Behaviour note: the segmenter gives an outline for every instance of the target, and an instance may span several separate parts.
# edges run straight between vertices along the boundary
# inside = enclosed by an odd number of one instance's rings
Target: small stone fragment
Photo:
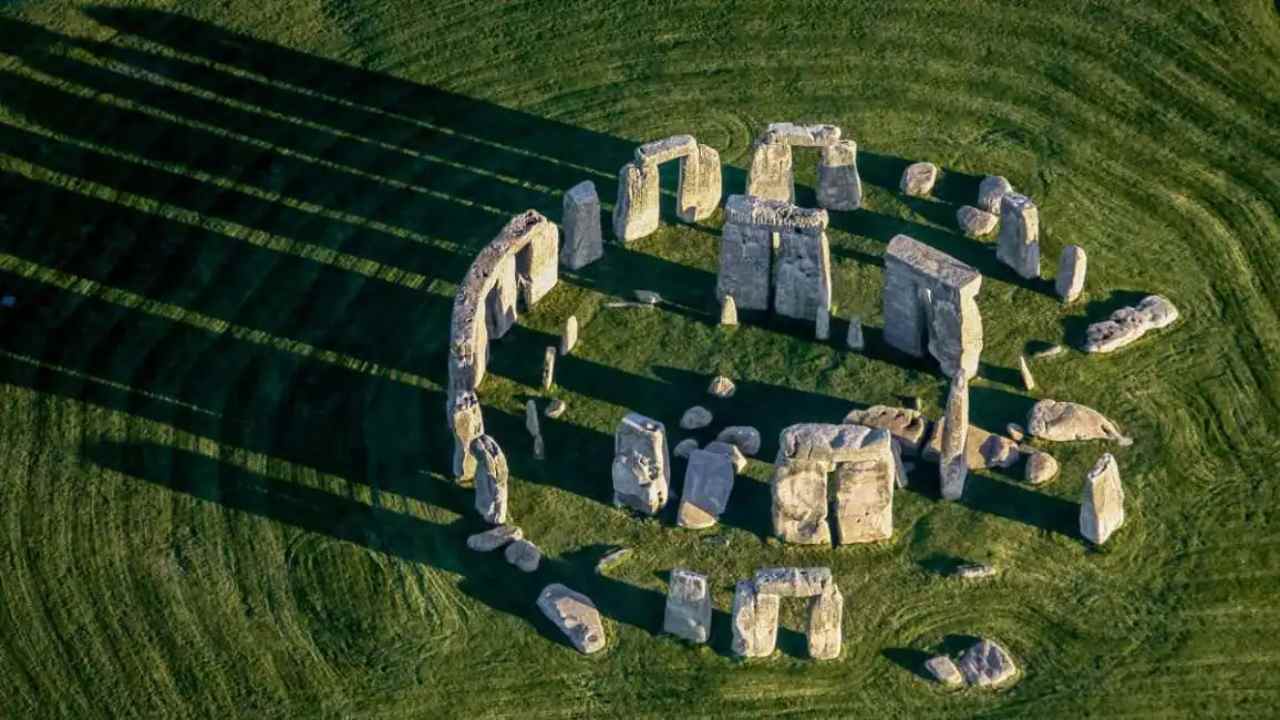
[[[500,548],[510,543],[523,538],[523,532],[518,526],[508,525],[501,525],[482,532],[469,536],[466,542],[468,548],[477,552],[490,552]]]
[[[608,553],[599,560],[594,568],[597,575],[602,575],[612,568],[617,566],[629,558],[633,553],[632,548],[624,548],[616,549]]]
[[[576,345],[578,338],[578,321],[575,315],[571,315],[566,321],[562,332],[559,353],[563,356],[569,354]]]
[[[542,554],[538,547],[526,539],[519,539],[512,542],[505,548],[504,555],[506,561],[524,572],[529,573],[536,571],[540,564]]]
[[[656,292],[645,290],[636,290],[634,293],[635,298],[640,302],[645,304],[654,305],[662,301],[661,295]]]
[[[744,579],[736,584],[731,617],[733,636],[731,648],[735,654],[742,657],[764,657],[772,654],[776,647],[776,643],[780,598],[776,595],[758,593],[752,581]]]
[[[544,352],[544,363],[542,373],[542,388],[545,392],[552,387],[554,380],[555,363],[557,354],[557,349],[553,346],[548,346]]]
[[[562,228],[565,240],[559,259],[562,265],[571,270],[577,270],[603,257],[602,224],[600,202],[593,182],[588,180],[580,183],[566,192],[563,201]]]
[[[1081,535],[1096,545],[1103,545],[1114,532],[1122,526],[1125,520],[1124,507],[1124,494],[1116,460],[1110,453],[1102,456],[1091,470],[1086,479],[1082,497],[1079,521]]]
[[[927,162],[918,162],[910,165],[906,168],[900,182],[900,189],[906,195],[916,197],[925,197],[930,194],[938,178],[939,170],[935,164]]]
[[[1019,364],[1021,379],[1025,390],[1029,391],[1034,390],[1036,386],[1034,378],[1030,370],[1025,357],[1020,355],[1019,358]]]
[[[1001,176],[988,176],[979,183],[977,203],[978,208],[989,213],[998,214],[1001,208],[1001,199],[1006,194],[1012,192],[1013,188],[1008,180]]]
[[[1050,441],[1061,442],[1104,439],[1117,441],[1122,445],[1131,444],[1130,440],[1121,433],[1115,423],[1099,412],[1081,404],[1070,402],[1061,402],[1047,399],[1037,402],[1028,413],[1027,430],[1032,436]]]
[[[1145,298],[1135,307],[1126,307],[1115,311],[1108,320],[1090,325],[1087,329],[1083,351],[1093,353],[1108,353],[1126,346],[1134,342],[1151,330],[1164,328],[1178,319],[1179,313],[1176,307],[1167,299],[1162,296],[1152,295]]]
[[[914,457],[918,455],[924,441],[929,422],[918,410],[878,405],[861,410],[853,410],[845,416],[843,423],[861,425],[888,430],[900,446],[902,454],[907,457]]]
[[[1025,429],[1020,425],[1012,422],[1007,424],[1006,429],[1006,433],[1013,442],[1021,442],[1025,436]]]
[[[956,577],[963,579],[980,579],[995,576],[998,572],[993,566],[982,564],[965,564],[957,567],[954,573]]]
[[[703,449],[709,452],[720,454],[729,458],[734,467],[735,473],[741,473],[746,467],[748,461],[737,446],[727,442],[717,440],[709,443]]]
[[[562,631],[576,649],[585,654],[589,654],[605,649],[606,638],[602,621],[596,606],[588,597],[572,590],[561,584],[557,583],[547,586],[540,594],[536,604],[545,616]]]
[[[1001,685],[1013,679],[1017,673],[1017,669],[1007,651],[996,642],[986,639],[982,639],[961,654],[959,668],[968,685],[982,687],[993,687]]]
[[[712,379],[709,384],[707,392],[713,396],[722,399],[727,399],[732,397],[736,391],[736,386],[730,379],[722,375],[718,375]]]
[[[566,403],[560,399],[552,399],[544,411],[544,416],[551,419],[555,419],[561,417],[567,409]]]
[[[698,441],[692,438],[686,438],[678,443],[673,449],[672,454],[677,457],[687,459],[693,451],[698,449]]]
[[[671,574],[664,614],[663,631],[696,643],[705,643],[709,640],[711,624],[711,604],[709,584],[706,576],[686,569],[674,569]]]
[[[723,326],[738,326],[738,316],[736,304],[732,295],[726,295],[721,305],[720,324]]]
[[[686,410],[682,416],[679,424],[682,429],[689,430],[694,430],[703,428],[711,424],[713,417],[711,412],[704,407],[700,406],[693,406]]]
[[[860,316],[854,316],[850,318],[846,341],[848,348],[855,351],[862,351],[865,346],[865,342],[862,323]]]
[[[1058,269],[1055,279],[1055,290],[1064,303],[1074,302],[1082,292],[1085,284],[1087,269],[1087,256],[1083,248],[1078,245],[1067,245],[1060,254]]]
[[[715,525],[727,506],[734,485],[735,469],[731,459],[723,454],[702,450],[694,450],[690,455],[685,476],[683,492],[677,516],[677,524],[682,527],[694,529],[704,529]]]
[[[734,445],[746,456],[754,456],[759,453],[762,441],[759,430],[750,426],[730,426],[723,429],[717,436],[717,440]]]
[[[931,658],[923,664],[926,670],[939,684],[950,687],[955,687],[964,683],[964,679],[952,659],[944,655],[939,655]]]
[[[998,222],[998,217],[994,214],[965,204],[957,211],[956,218],[959,228],[966,237],[975,238],[990,234],[995,228]]]
[[[1029,484],[1038,485],[1052,480],[1059,473],[1059,464],[1052,456],[1047,453],[1039,451],[1029,455],[1025,468],[1025,479]]]

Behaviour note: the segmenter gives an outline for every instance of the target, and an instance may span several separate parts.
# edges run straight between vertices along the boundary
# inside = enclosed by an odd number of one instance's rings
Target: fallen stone
[[[490,552],[500,548],[510,543],[523,538],[523,532],[518,526],[508,525],[501,525],[483,532],[471,535],[467,539],[466,544],[469,549],[479,552]]]
[[[1124,506],[1124,494],[1116,460],[1110,453],[1102,456],[1090,471],[1086,479],[1082,497],[1079,521],[1081,535],[1096,545],[1103,545],[1123,524],[1125,519]]]
[[[692,223],[708,218],[719,205],[722,194],[722,170],[720,157],[718,151],[711,147],[699,144],[694,152],[681,159],[679,181],[677,192],[677,215],[683,222]]]
[[[982,639],[961,654],[958,668],[969,686],[986,687],[993,687],[1005,684],[1017,675],[1017,669],[1012,659],[1005,649],[993,640]]]
[[[487,523],[499,525],[506,523],[508,510],[508,466],[505,455],[496,440],[488,435],[483,435],[472,442],[472,450],[477,459],[477,470],[475,478],[474,503],[476,510]]]
[[[829,590],[833,585],[833,575],[828,567],[771,567],[758,569],[753,578],[753,583],[758,593],[774,595],[781,597],[795,597],[804,598],[818,596]]]
[[[664,424],[636,413],[629,413],[620,422],[615,434],[615,455],[611,470],[615,505],[628,507],[650,515],[656,514],[667,503],[670,480],[670,464]]]
[[[738,325],[738,315],[736,305],[732,295],[726,295],[722,302],[720,318],[720,324],[723,326],[734,326]]]
[[[555,419],[561,417],[567,409],[566,403],[560,399],[552,399],[544,410],[544,416],[551,419]]]
[[[769,123],[761,140],[762,142],[807,147],[825,147],[841,142],[841,130],[838,126],[827,124],[800,125],[792,122]]]
[[[735,470],[731,459],[725,455],[705,450],[694,450],[690,455],[686,470],[683,492],[677,516],[677,525],[692,529],[703,529],[714,526],[726,508],[734,485]]]
[[[698,449],[698,441],[692,438],[687,438],[677,443],[673,450],[672,454],[677,457],[687,459],[693,451]]]
[[[831,544],[831,536],[828,520],[828,488],[827,467],[820,461],[794,460],[777,464],[771,486],[772,502],[771,521],[774,535],[785,542],[800,544]]]
[[[1025,469],[1025,481],[1033,485],[1038,485],[1052,480],[1059,473],[1059,464],[1052,456],[1044,452],[1034,452],[1028,457]]]
[[[766,657],[774,652],[776,645],[780,599],[777,595],[758,593],[752,581],[744,580],[736,583],[732,611],[731,620],[733,635],[731,649],[737,655],[743,657]]]
[[[902,454],[907,457],[915,457],[919,454],[930,422],[918,410],[878,405],[861,410],[853,410],[846,415],[843,421],[846,424],[860,425],[888,430],[900,446]]]
[[[576,649],[585,654],[591,654],[604,649],[606,645],[606,638],[602,621],[596,606],[588,597],[572,590],[561,584],[557,583],[549,585],[540,593],[537,603],[540,610],[557,628],[561,630]]]
[[[938,167],[932,163],[926,162],[918,162],[908,166],[905,170],[900,183],[900,190],[906,195],[916,197],[925,197],[929,195],[938,179],[939,171]]]
[[[702,406],[694,406],[687,409],[681,417],[679,424],[682,429],[689,430],[694,430],[703,428],[711,424],[713,417],[711,412]]]
[[[924,665],[926,671],[940,684],[950,687],[955,687],[964,684],[964,678],[950,657],[943,655],[931,657]]]
[[[1029,356],[1033,359],[1048,359],[1062,354],[1066,349],[1060,345],[1052,345],[1044,349],[1034,352]]]
[[[542,373],[542,388],[545,392],[550,389],[554,383],[554,375],[557,350],[555,346],[547,346],[544,352],[544,361]]]
[[[1024,389],[1030,391],[1035,389],[1036,385],[1034,378],[1030,370],[1025,357],[1020,355],[1019,358],[1019,367],[1021,379]]]
[[[994,214],[965,204],[956,212],[956,220],[959,228],[966,237],[975,238],[990,234],[996,227],[999,218]]]
[[[1020,424],[1010,422],[1006,426],[1006,433],[1011,440],[1015,442],[1021,442],[1025,436],[1025,430]]]
[[[747,466],[748,461],[737,446],[727,442],[717,440],[709,443],[703,449],[709,452],[720,454],[729,458],[734,467],[735,473],[741,473]]]
[[[1133,343],[1151,330],[1164,328],[1178,319],[1179,313],[1175,306],[1166,298],[1156,295],[1145,297],[1136,307],[1126,307],[1115,311],[1108,320],[1090,325],[1087,329],[1083,351],[1093,353],[1105,353],[1114,351]]]
[[[562,226],[565,240],[559,258],[562,265],[571,270],[577,270],[603,257],[602,224],[600,202],[593,182],[588,180],[576,185],[565,194],[563,202]]]
[[[979,183],[977,203],[978,208],[989,213],[998,214],[1001,210],[1001,200],[1005,194],[1012,192],[1013,188],[1007,179],[1001,176],[988,176]]]
[[[576,345],[578,338],[578,321],[576,316],[571,315],[566,321],[562,332],[559,353],[563,356],[568,355]]]
[[[538,547],[526,539],[519,539],[512,542],[507,546],[504,552],[504,557],[508,563],[527,573],[535,572],[539,566],[542,558],[542,554]]]
[[[722,375],[718,375],[711,380],[707,390],[708,394],[721,399],[727,399],[733,397],[736,391],[736,387],[732,380]]]
[[[1114,422],[1096,410],[1080,404],[1045,399],[1037,402],[1028,413],[1027,430],[1032,436],[1049,441],[1062,442],[1105,439],[1117,441],[1122,445],[1130,444],[1131,440],[1122,434]]]
[[[862,196],[862,186],[856,163],[857,147],[855,142],[850,139],[823,146],[817,170],[818,182],[816,195],[819,207],[835,210],[846,211],[856,210],[861,206]]]
[[[661,295],[657,292],[645,290],[637,290],[633,292],[635,297],[639,302],[651,305],[655,305],[663,300],[662,299]]]
[[[605,555],[596,563],[595,569],[596,575],[603,575],[609,570],[619,565],[627,560],[633,553],[633,548],[619,548],[609,552]]]
[[[1010,267],[1020,276],[1028,279],[1040,277],[1040,257],[1038,209],[1032,200],[1024,195],[1010,192],[1002,196],[1000,214],[1000,230],[997,241],[997,259]]]
[[[997,571],[993,566],[982,564],[965,564],[957,567],[954,573],[956,577],[963,579],[981,579],[995,576]]]
[[[945,415],[939,430],[941,441],[939,464],[941,496],[946,500],[959,500],[962,496],[969,468],[966,456],[966,450],[969,410],[968,386],[964,373],[960,372],[952,378]]]
[[[882,292],[884,319],[883,337],[886,344],[915,357],[934,356],[948,377],[962,369],[969,379],[976,376],[983,346],[983,324],[976,298],[981,286],[982,275],[974,268],[934,248],[905,235],[897,235],[890,242],[884,256],[885,268]]]
[[[993,434],[981,428],[970,425],[965,437],[965,457],[969,470],[978,470],[996,467],[1005,468],[1013,466],[1022,456],[1017,443],[1005,437]],[[935,422],[933,432],[923,449],[921,455],[927,461],[938,462],[941,455],[941,444],[946,422],[945,417]]]
[[[837,586],[832,582],[823,593],[810,599],[807,618],[806,637],[809,656],[817,661],[839,658],[842,646],[842,630],[843,598]]]
[[[862,351],[865,346],[865,342],[861,318],[857,315],[850,318],[846,341],[848,348],[855,351]]]
[[[639,308],[652,309],[655,305],[648,303],[625,301],[621,301],[619,302],[609,302],[604,304],[603,307],[608,308]]]
[[[1086,281],[1087,265],[1087,256],[1083,248],[1078,245],[1067,245],[1060,254],[1058,269],[1055,279],[1055,290],[1064,303],[1074,302],[1082,292]]]
[[[729,426],[720,431],[716,439],[734,445],[746,456],[754,456],[759,453],[762,441],[759,430],[750,426]]]
[[[709,584],[706,576],[686,569],[673,569],[671,574],[664,614],[663,631],[696,643],[705,643],[709,640],[711,624],[711,604]]]

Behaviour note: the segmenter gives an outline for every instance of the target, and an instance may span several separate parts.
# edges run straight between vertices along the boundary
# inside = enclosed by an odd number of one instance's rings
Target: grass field
[[[1280,715],[1280,482],[1280,7],[1269,0],[1168,1],[996,0],[537,2],[222,0],[218,2],[7,2],[0,11],[0,290],[17,301],[0,315],[0,716],[18,718],[866,717],[1218,718]],[[675,424],[716,372],[739,380],[737,396],[711,406],[721,424],[758,424],[771,459],[779,429],[798,420],[834,422],[850,409],[916,395],[937,416],[947,388],[932,364],[890,353],[879,339],[883,246],[902,231],[980,268],[986,348],[972,395],[974,423],[998,432],[1042,396],[1088,403],[1115,418],[1138,442],[1121,450],[1095,442],[1051,448],[1064,470],[1053,484],[1031,489],[1016,471],[974,474],[962,503],[941,503],[930,464],[896,500],[892,542],[837,550],[784,546],[768,539],[769,464],[753,460],[718,531],[676,529],[673,511],[642,521],[610,506],[611,431],[627,408]],[[834,122],[859,143],[866,207],[831,217],[837,317],[830,344],[812,342],[811,329],[752,315],[736,331],[718,328],[713,294],[720,214],[697,226],[674,222],[675,165],[664,167],[664,228],[562,281],[496,348],[482,395],[487,426],[510,455],[513,518],[548,555],[535,576],[463,547],[479,526],[469,491],[450,482],[442,390],[451,297],[472,256],[514,213],[533,207],[558,221],[563,190],[591,178],[611,205],[618,171],[639,142],[687,131],[722,153],[726,193],[742,192],[752,136],[774,120]],[[768,564],[830,564],[846,597],[843,658],[819,664],[805,659],[800,607],[786,606],[778,656],[744,663],[728,654],[732,583]],[[952,217],[986,173],[1003,174],[1040,204],[1046,276],[1067,243],[1089,251],[1087,295],[1063,308],[1048,281],[1024,282],[995,261],[992,245],[957,235]],[[1032,364],[1040,388],[1021,390],[1016,357],[1038,343],[1077,342],[1088,323],[1151,291],[1167,295],[1183,312],[1178,324],[1108,358],[1071,353]],[[923,658],[980,634],[1001,640],[1026,672],[1007,691],[946,693],[921,678]],[[1127,493],[1128,524],[1100,551],[1085,546],[1075,528],[1084,473],[1106,450],[1116,451]],[[711,573],[716,609],[711,646],[691,647],[659,633],[668,570],[679,565]],[[589,594],[606,616],[609,650],[589,658],[573,652],[532,606],[539,588],[555,580]],[[579,349],[559,363],[555,390],[570,412],[544,425],[549,458],[533,460],[521,408],[538,390],[542,351],[571,313],[583,324]],[[903,167],[923,158],[945,168],[936,200],[905,200],[895,190]],[[939,573],[960,560],[998,563],[1004,574],[988,583],[960,583]],[[637,289],[659,290],[670,302],[657,311],[603,307]],[[868,322],[869,352],[848,354],[839,343],[851,314]],[[800,203],[812,205],[817,152],[797,152]],[[594,562],[615,544],[636,548],[632,560],[601,578]]]

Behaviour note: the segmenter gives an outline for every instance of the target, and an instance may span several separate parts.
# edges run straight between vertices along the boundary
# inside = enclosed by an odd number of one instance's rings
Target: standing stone
[[[578,321],[575,315],[571,315],[566,321],[562,333],[560,345],[560,355],[564,356],[569,354],[576,345],[578,338]]]
[[[1127,307],[1116,310],[1108,320],[1092,324],[1086,329],[1086,340],[1083,348],[1085,352],[1096,353],[1104,353],[1116,350],[1134,342],[1151,330],[1163,328],[1173,323],[1180,316],[1177,309],[1166,297],[1155,295],[1144,298],[1136,307]]]
[[[935,164],[927,162],[920,162],[909,165],[904,171],[900,184],[900,189],[903,194],[915,197],[925,197],[929,195],[938,179],[939,169]]]
[[[837,586],[832,582],[822,594],[812,597],[809,603],[806,638],[810,657],[817,660],[834,659],[840,655],[842,644],[842,630],[843,598]]]
[[[601,207],[594,183],[588,180],[576,185],[565,194],[563,201],[562,225],[564,236],[564,244],[560,256],[560,262],[566,269],[577,270],[601,258],[603,253]]]
[[[959,670],[951,659],[943,654],[931,658],[925,662],[925,670],[939,683],[948,687],[955,687],[964,683],[964,679]]]
[[[667,503],[670,480],[670,465],[664,424],[636,413],[629,413],[620,422],[615,434],[615,455],[611,470],[615,505],[628,507],[650,515],[656,514]]]
[[[977,238],[988,234],[994,230],[998,222],[998,218],[995,214],[967,205],[961,207],[956,214],[957,225],[965,236],[971,238]]]
[[[902,454],[908,457],[916,457],[924,444],[929,422],[918,410],[880,405],[876,405],[865,409],[851,411],[845,416],[843,423],[884,429],[890,432],[894,439],[900,446]]]
[[[508,510],[508,467],[505,455],[495,439],[488,435],[482,435],[473,442],[473,450],[477,460],[474,503],[477,511],[486,522],[500,526],[506,522]]]
[[[692,406],[685,411],[680,420],[679,424],[682,429],[689,430],[694,430],[703,428],[711,424],[713,417],[712,413],[704,407],[700,406]]]
[[[833,577],[829,567],[767,567],[757,570],[753,578],[753,583],[757,593],[775,595],[781,597],[811,597],[819,595],[828,590],[833,584]]]
[[[540,594],[537,603],[539,609],[568,639],[575,648],[586,655],[605,649],[606,638],[601,617],[594,603],[587,597],[558,583],[547,586]]]
[[[862,196],[862,186],[856,163],[857,147],[853,140],[843,140],[832,144],[822,146],[817,172],[818,177],[817,200],[819,207],[834,210],[847,211],[856,210],[861,206]]]
[[[963,373],[957,373],[952,380],[948,398],[942,440],[941,456],[939,462],[941,495],[944,500],[959,500],[962,496],[968,471],[968,464],[966,456],[966,434],[968,430],[969,404],[967,380]]]
[[[562,416],[567,409],[566,403],[561,399],[552,399],[544,410],[544,416],[550,419],[556,419]]]
[[[733,297],[736,307],[749,310],[767,310],[769,306],[771,269],[773,252],[773,234],[768,228],[727,221],[723,227],[717,281],[717,295],[722,298]]]
[[[522,529],[517,526],[507,525],[501,525],[489,530],[469,536],[466,542],[468,549],[478,552],[490,552],[517,540],[523,539]]]
[[[1103,545],[1123,524],[1125,519],[1124,506],[1124,495],[1116,459],[1109,453],[1102,456],[1088,474],[1083,491],[1079,521],[1080,531],[1083,537],[1096,545]]]
[[[677,196],[677,213],[680,219],[688,223],[700,221],[710,216],[719,205],[722,189],[722,173],[719,153],[713,148],[703,145],[697,145],[695,150],[680,159],[680,172]]]
[[[819,299],[817,314],[815,321],[815,339],[819,341],[825,341],[829,339],[831,318],[830,307],[829,288],[824,288],[824,292]]]
[[[698,449],[698,441],[692,438],[687,438],[677,443],[672,450],[672,454],[676,457],[687,459],[693,451]]]
[[[969,686],[986,687],[994,687],[1004,684],[1016,676],[1017,669],[1012,659],[1005,649],[996,642],[986,639],[981,639],[961,654],[959,665],[959,669]]]
[[[1036,383],[1027,363],[1025,356],[1019,355],[1019,366],[1021,379],[1024,389],[1030,391],[1035,389]]]
[[[1060,254],[1057,274],[1055,278],[1055,290],[1064,303],[1074,302],[1081,294],[1085,285],[1087,269],[1087,256],[1084,249],[1078,245],[1067,245]]]
[[[454,438],[453,473],[458,481],[474,478],[476,470],[476,459],[471,449],[472,442],[484,433],[484,428],[480,404],[474,391],[452,393],[448,405],[450,425]]]
[[[997,258],[1010,267],[1022,278],[1040,278],[1039,220],[1037,207],[1031,199],[1021,194],[1011,192],[1004,194],[1001,201],[1000,220],[1000,230],[997,242]]]
[[[886,251],[883,296],[885,322],[884,339],[888,345],[916,357],[923,357],[926,351],[937,359],[944,373],[950,376],[961,368],[969,379],[976,375],[983,346],[982,320],[976,301],[983,277],[976,269],[906,235],[898,235],[892,239]]]
[[[1082,441],[1103,439],[1117,441],[1121,446],[1131,444],[1131,440],[1123,435],[1114,422],[1099,412],[1082,404],[1045,399],[1035,403],[1028,414],[1027,430],[1034,437],[1056,442]]]
[[[989,213],[997,214],[1001,213],[1001,204],[1003,196],[1008,193],[1012,192],[1013,188],[1007,179],[1001,176],[987,176],[979,185],[977,203],[978,208]]]
[[[783,143],[757,142],[754,147],[751,167],[749,171],[746,194],[764,199],[794,203],[794,184],[792,151],[790,146]]]
[[[732,649],[735,654],[742,657],[766,657],[774,652],[776,645],[780,599],[777,595],[758,593],[752,581],[744,580],[736,583],[732,611]]]
[[[692,529],[703,529],[715,525],[727,506],[734,484],[735,469],[729,457],[715,452],[694,449],[690,454],[685,476],[683,493],[677,516],[677,525]]]
[[[774,310],[779,315],[804,320],[815,320],[822,309],[829,314],[831,293],[831,265],[828,241],[825,232],[797,232],[785,230],[779,233],[780,247],[774,268]]]
[[[664,614],[663,631],[696,643],[704,643],[709,640],[712,610],[708,580],[706,576],[686,569],[673,569],[671,576]]]
[[[759,430],[751,426],[727,426],[717,436],[717,440],[734,445],[746,456],[754,456],[759,453],[762,441]]]
[[[624,244],[651,234],[659,226],[660,184],[657,164],[638,164],[631,162],[623,166],[619,172],[617,201],[614,208],[613,223],[615,236]]]
[[[897,467],[887,431],[881,431],[884,435],[885,453],[880,460],[864,460],[837,464],[834,475],[832,508],[837,542],[843,544],[875,542],[891,538],[893,531],[893,497]]]
[[[774,535],[785,542],[800,544],[831,544],[831,536],[828,524],[828,488],[827,467],[820,461],[794,460],[777,464],[772,483],[772,509],[771,516]]]
[[[539,567],[542,557],[540,549],[533,543],[526,539],[518,539],[507,545],[504,551],[504,558],[510,564],[527,573],[535,572]]]
[[[1050,454],[1040,451],[1029,454],[1025,469],[1025,479],[1029,484],[1038,485],[1052,480],[1059,473],[1059,464]]]
[[[865,348],[865,343],[862,322],[860,316],[851,316],[846,339],[846,344],[850,350],[861,351]]]
[[[554,374],[557,351],[556,347],[552,346],[547,346],[544,352],[544,361],[541,382],[543,391],[550,390],[554,382]]]
[[[723,300],[721,305],[720,324],[723,326],[738,326],[738,315],[735,301],[732,295],[726,295]]]

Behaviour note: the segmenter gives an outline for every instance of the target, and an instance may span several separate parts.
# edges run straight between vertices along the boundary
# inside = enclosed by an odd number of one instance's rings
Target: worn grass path
[[[762,717],[1269,717],[1280,704],[1280,488],[1273,471],[1280,458],[1280,11],[1268,0],[1133,3],[993,0],[822,2],[492,2],[229,0],[223,2],[7,3],[0,16],[0,293],[17,298],[0,323],[0,716],[54,718]],[[932,367],[887,352],[879,340],[883,245],[904,231],[983,270],[984,366],[973,386],[974,422],[997,432],[1042,396],[1086,402],[1116,418],[1138,443],[1117,452],[1127,492],[1128,524],[1103,551],[1086,549],[1074,530],[1081,481],[1104,445],[1053,448],[1064,469],[1053,485],[1031,489],[1014,474],[977,473],[962,503],[939,503],[931,465],[895,503],[895,539],[874,547],[806,550],[768,541],[768,464],[753,461],[718,532],[692,533],[612,509],[608,476],[612,429],[626,408],[675,424],[717,371],[740,380],[734,400],[710,405],[720,424],[758,424],[771,458],[778,429],[798,420],[835,421],[851,408],[917,395],[937,415],[946,389]],[[865,319],[872,350],[863,356],[809,340],[808,329],[755,316],[735,331],[718,329],[712,294],[719,220],[665,228],[563,281],[496,349],[483,396],[487,423],[511,456],[513,517],[548,554],[534,577],[462,547],[477,525],[469,492],[448,483],[442,402],[447,317],[455,281],[511,214],[533,206],[558,220],[562,191],[590,178],[611,203],[617,170],[638,142],[687,131],[722,152],[727,193],[741,191],[752,135],[774,120],[832,121],[859,143],[867,207],[832,216],[838,340],[852,314]],[[727,656],[732,583],[761,565],[830,564],[846,597],[844,656],[826,664],[805,660],[800,607],[786,607],[778,656],[745,664]],[[995,262],[991,246],[956,235],[953,214],[986,172],[1006,175],[1040,205],[1046,276],[1067,243],[1089,250],[1087,295],[1064,309],[1044,283],[1023,283]],[[1030,344],[1077,341],[1087,323],[1150,291],[1168,295],[1183,312],[1179,324],[1107,359],[1073,353],[1032,364],[1040,389],[1022,392],[1015,363]],[[1009,691],[945,693],[920,678],[924,657],[988,634],[1010,647],[1026,675]],[[659,634],[666,572],[681,565],[711,573],[717,611],[711,647],[689,647]],[[557,579],[593,596],[608,619],[609,651],[587,659],[567,648],[531,604],[540,587]],[[541,355],[570,313],[583,323],[579,350],[561,361],[554,391],[571,410],[545,427],[549,459],[534,462],[522,426],[523,401],[536,396]],[[903,166],[922,158],[946,169],[935,201],[904,200],[894,191]],[[959,560],[996,562],[1005,572],[990,583],[959,583],[938,574]],[[604,307],[642,287],[669,299],[659,311]],[[611,545],[635,547],[632,560],[602,578],[593,563]],[[812,202],[816,153],[797,152],[801,202]],[[663,169],[669,219],[675,173]]]

